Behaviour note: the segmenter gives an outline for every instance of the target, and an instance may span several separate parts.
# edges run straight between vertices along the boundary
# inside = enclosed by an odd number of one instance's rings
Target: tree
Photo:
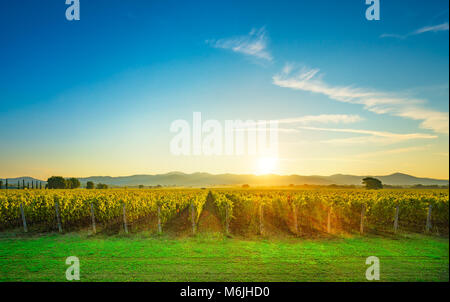
[[[366,186],[366,189],[382,189],[383,187],[382,182],[379,180],[375,178],[369,177],[362,179],[362,183]]]
[[[0,180],[0,189],[1,189],[3,185],[3,181]]]
[[[243,183],[242,188],[249,188],[250,186],[248,184],[244,184]]]
[[[94,189],[94,183],[92,181],[88,181],[86,185],[86,189]]]
[[[17,188],[20,189],[20,181],[18,179]]]
[[[98,184],[97,185],[97,189],[107,189],[108,187],[108,185],[100,183]]]
[[[66,180],[66,188],[71,189],[75,189],[80,187],[80,185],[81,185],[79,180],[75,178],[71,178]]]
[[[5,189],[8,189],[8,179],[6,179]]]
[[[145,188],[144,187],[144,185],[139,185],[139,189]]]
[[[62,189],[66,188],[66,181],[63,177],[59,176],[53,176],[49,178],[48,178],[47,182],[48,184],[48,188],[51,189]]]

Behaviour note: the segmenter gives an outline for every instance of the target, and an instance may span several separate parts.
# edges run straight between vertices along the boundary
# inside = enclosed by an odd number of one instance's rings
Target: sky
[[[173,171],[187,172],[323,175],[337,174],[382,175],[400,172],[422,177],[449,179],[449,12],[448,1],[380,1],[380,20],[367,21],[365,0],[339,1],[170,1],[80,0],[80,21],[67,21],[65,0],[19,1],[0,1],[0,173],[1,178],[27,176],[45,179],[53,175],[80,177],[106,175],[158,174]],[[226,120],[279,120],[278,156],[268,158],[252,155],[174,155],[169,146],[176,134],[170,131],[171,123],[181,119],[192,125],[194,112],[201,112],[203,121],[216,119],[223,125]]]

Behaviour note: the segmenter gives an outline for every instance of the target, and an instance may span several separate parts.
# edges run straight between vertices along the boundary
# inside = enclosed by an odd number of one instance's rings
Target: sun
[[[258,163],[257,174],[260,175],[266,174],[273,173],[277,166],[278,158],[274,157],[262,157],[258,159]]]

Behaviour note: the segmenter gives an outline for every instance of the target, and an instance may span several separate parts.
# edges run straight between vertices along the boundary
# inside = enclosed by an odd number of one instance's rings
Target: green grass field
[[[257,239],[247,240],[204,234],[186,238],[153,237],[141,234],[126,236],[101,236],[89,237],[83,234],[64,234],[54,234],[26,237],[4,234],[0,234],[0,281],[65,281],[66,257],[75,255],[80,259],[81,281],[365,281],[365,271],[368,267],[364,260],[369,256],[377,256],[380,260],[380,281],[449,281],[449,239],[420,235],[399,235],[391,238],[374,236],[322,239]]]

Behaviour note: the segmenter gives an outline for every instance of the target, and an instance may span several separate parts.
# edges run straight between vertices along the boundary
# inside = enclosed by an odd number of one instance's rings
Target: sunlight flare
[[[258,159],[258,161],[257,174],[260,175],[266,174],[273,173],[277,167],[278,159],[277,157],[262,157]]]

